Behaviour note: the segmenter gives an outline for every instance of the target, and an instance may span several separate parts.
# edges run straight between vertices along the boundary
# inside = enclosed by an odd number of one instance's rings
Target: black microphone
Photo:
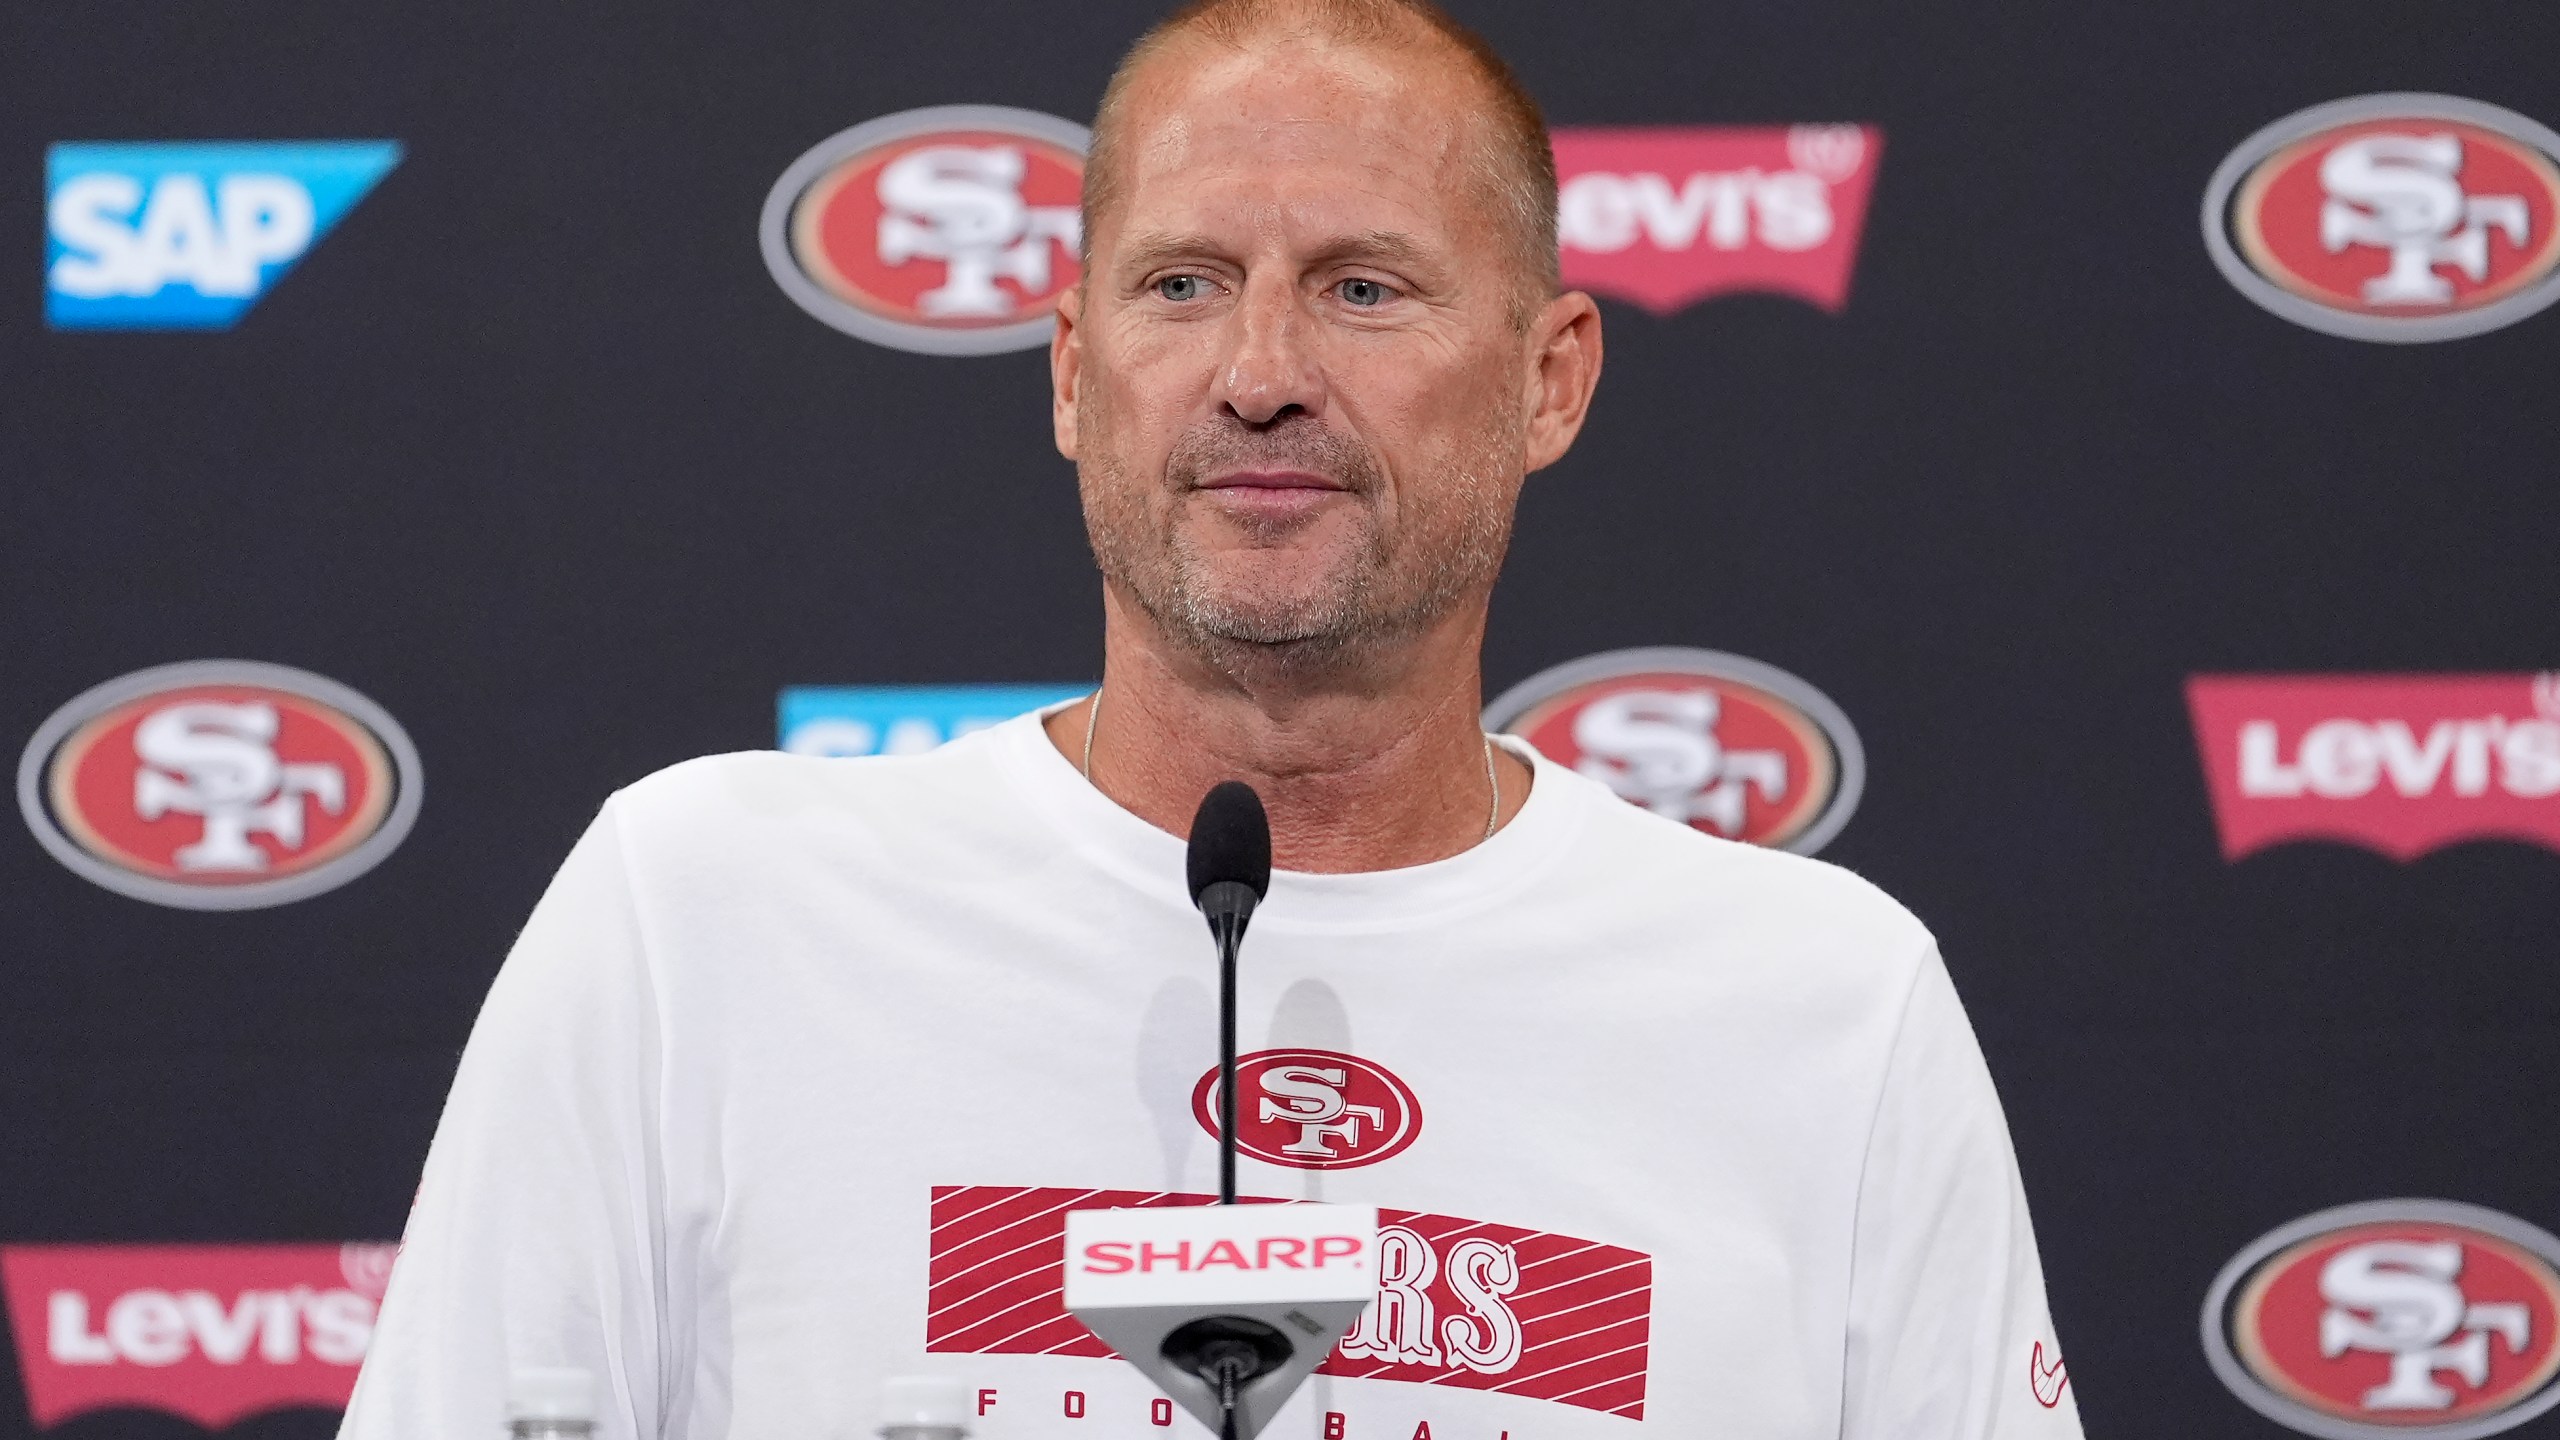
[[[1220,960],[1220,1204],[1233,1205],[1236,1199],[1237,1105],[1237,956],[1245,929],[1269,886],[1272,846],[1267,816],[1257,793],[1242,781],[1228,780],[1213,787],[1204,798],[1193,820],[1186,860],[1187,884],[1215,939]],[[1220,1403],[1220,1440],[1237,1440],[1238,1387],[1287,1363],[1294,1351],[1287,1337],[1269,1324],[1242,1316],[1209,1316],[1169,1333],[1161,1348],[1166,1359],[1212,1386]]]
[[[1229,780],[1212,787],[1196,812],[1189,839],[1186,868],[1190,894],[1206,918],[1218,948],[1220,964],[1220,1204],[1234,1204],[1237,1130],[1236,1064],[1237,952],[1250,917],[1268,889],[1271,869],[1271,841],[1267,817],[1257,793],[1244,782]]]

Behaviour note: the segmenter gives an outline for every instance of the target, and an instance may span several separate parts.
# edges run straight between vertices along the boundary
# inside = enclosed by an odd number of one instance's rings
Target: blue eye
[[[1204,287],[1200,277],[1189,275],[1176,275],[1163,278],[1156,283],[1155,288],[1160,297],[1171,301],[1180,302],[1190,301],[1199,297]]]
[[[1378,281],[1365,279],[1353,279],[1342,282],[1339,289],[1343,299],[1353,306],[1367,308],[1382,304],[1389,294],[1387,287]]]

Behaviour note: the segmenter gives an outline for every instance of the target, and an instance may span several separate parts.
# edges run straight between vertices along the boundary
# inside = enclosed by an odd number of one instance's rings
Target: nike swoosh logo
[[[2030,1359],[2030,1382],[2032,1391],[2039,1404],[2049,1409],[2058,1406],[2063,1389],[2069,1380],[2061,1355],[2056,1353],[2050,1366],[2045,1363],[2045,1345],[2039,1340],[2034,1346]]]

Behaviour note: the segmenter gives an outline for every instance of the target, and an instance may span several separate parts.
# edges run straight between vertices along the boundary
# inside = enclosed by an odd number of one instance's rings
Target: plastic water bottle
[[[595,1433],[595,1386],[593,1376],[582,1368],[528,1367],[511,1372],[507,1402],[510,1440],[589,1440]]]
[[[892,1378],[884,1386],[883,1421],[878,1433],[882,1440],[963,1440],[968,1433],[969,1395],[964,1382],[946,1377],[913,1376]]]

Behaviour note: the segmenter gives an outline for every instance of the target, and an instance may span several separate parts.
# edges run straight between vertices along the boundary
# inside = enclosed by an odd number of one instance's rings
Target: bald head
[[[1194,0],[1139,38],[1114,72],[1096,115],[1082,198],[1087,271],[1091,271],[1091,244],[1122,198],[1132,149],[1180,141],[1188,118],[1157,102],[1178,96],[1184,72],[1273,52],[1299,53],[1312,46],[1334,47],[1349,69],[1381,80],[1400,76],[1446,85],[1456,100],[1448,141],[1489,222],[1505,232],[1504,251],[1516,261],[1519,311],[1523,317],[1558,290],[1556,176],[1546,128],[1536,103],[1486,42],[1427,0]]]

